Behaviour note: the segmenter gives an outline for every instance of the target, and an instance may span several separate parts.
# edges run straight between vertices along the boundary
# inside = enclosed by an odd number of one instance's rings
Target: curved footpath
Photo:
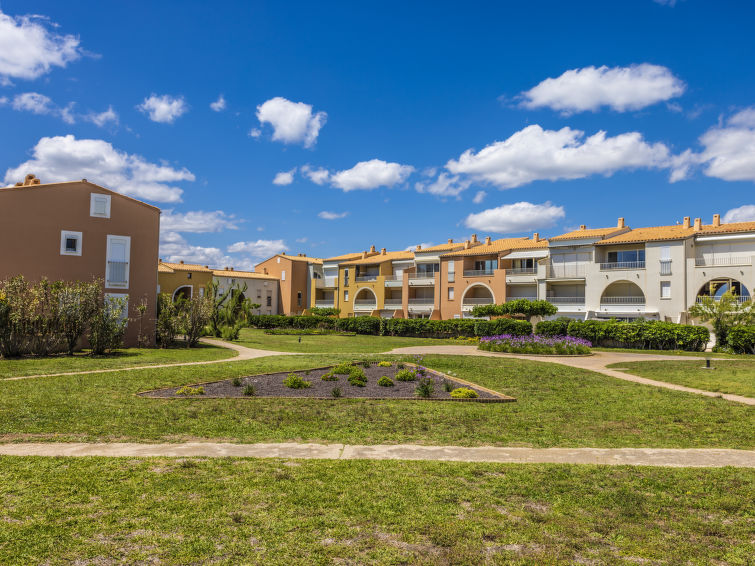
[[[606,367],[612,364],[641,361],[680,361],[680,356],[615,352],[597,352],[591,356],[545,356],[512,354],[483,351],[474,346],[442,345],[398,348],[386,353],[401,355],[462,355],[492,357],[504,357],[543,362],[554,363],[591,371],[612,377],[632,382],[711,397],[719,397],[734,402],[750,405],[755,405],[755,398],[732,394],[713,392],[645,378]]]

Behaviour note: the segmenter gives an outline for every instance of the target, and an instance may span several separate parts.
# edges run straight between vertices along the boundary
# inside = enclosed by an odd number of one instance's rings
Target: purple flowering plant
[[[508,334],[481,337],[479,348],[483,350],[499,352],[541,354],[553,354],[566,355],[589,354],[592,345],[590,341],[581,338],[569,336],[549,336],[535,335],[519,336]]]

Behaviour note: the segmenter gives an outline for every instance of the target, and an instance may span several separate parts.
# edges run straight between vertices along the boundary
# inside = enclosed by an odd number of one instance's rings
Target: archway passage
[[[462,305],[478,305],[495,304],[495,298],[491,289],[487,286],[483,284],[473,284],[465,290],[462,300]]]
[[[605,288],[601,297],[601,304],[612,305],[622,305],[645,304],[645,297],[641,288],[636,284],[630,281],[617,281],[610,284]]]
[[[187,300],[191,299],[192,295],[192,286],[182,286],[175,290],[173,297],[173,301],[183,300]]]
[[[746,286],[736,279],[730,278],[717,278],[709,281],[701,287],[698,293],[698,297],[712,297],[718,301],[725,293],[730,292],[741,301],[746,301],[750,299],[750,294]]]

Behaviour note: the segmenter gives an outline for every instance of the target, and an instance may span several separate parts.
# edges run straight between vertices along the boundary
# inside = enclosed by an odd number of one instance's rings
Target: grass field
[[[121,368],[153,364],[176,363],[225,359],[234,357],[237,353],[232,350],[204,344],[200,344],[195,348],[147,349],[129,348],[123,349],[111,355],[98,357],[90,357],[86,351],[77,353],[72,356],[63,355],[40,358],[0,359],[0,379],[17,376],[84,371]]]
[[[750,470],[645,468],[551,465],[511,465],[413,462],[131,459],[117,458],[15,458],[0,458],[0,562],[60,564],[160,563],[173,564],[482,564],[667,563],[724,564],[746,564],[751,556],[754,477]]]
[[[623,363],[615,364],[609,367],[619,367],[626,368],[628,373],[653,379],[701,389],[710,391],[742,395],[755,398],[755,360],[715,360],[711,365],[716,369],[704,369],[704,360],[686,361],[656,361]]]
[[[660,354],[659,355],[677,356],[681,358],[687,357],[691,357],[712,358],[710,359],[720,358],[744,360],[750,360],[755,361],[755,355],[743,354],[735,354],[712,352],[693,352],[677,350],[648,350],[638,349],[616,348],[594,347],[591,350],[596,351],[614,353]]]
[[[640,385],[561,365],[513,359],[452,356],[426,356],[424,364],[515,397],[518,402],[502,404],[467,404],[419,401],[334,400],[245,398],[241,399],[153,399],[134,396],[138,391],[267,372],[322,366],[354,356],[311,355],[271,357],[239,362],[62,377],[46,377],[17,381],[0,381],[0,441],[39,440],[78,441],[135,441],[217,439],[242,442],[313,441],[364,444],[397,443],[520,446],[669,447],[715,447],[752,448],[755,444],[755,413],[752,408],[731,402]]]

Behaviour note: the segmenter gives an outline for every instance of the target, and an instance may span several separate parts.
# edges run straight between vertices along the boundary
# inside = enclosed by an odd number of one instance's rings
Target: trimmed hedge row
[[[748,326],[738,325],[740,326],[735,326],[729,331],[728,338],[728,344],[736,353],[755,354],[755,326]]]
[[[631,322],[587,320],[588,321],[570,321],[567,331],[567,335],[587,339],[596,346],[625,348],[669,350],[703,351],[709,340],[709,330],[703,326],[683,325],[668,322],[652,321]]]
[[[537,323],[535,330],[535,334],[549,337],[556,336],[568,336],[568,326],[574,320],[563,317],[555,320],[544,320]]]
[[[450,338],[457,337],[486,336],[502,334],[527,335],[532,334],[532,324],[526,321],[504,318],[489,320],[460,319],[446,320],[414,319],[383,319],[375,317],[362,317],[338,318],[315,316],[254,315],[249,318],[250,326],[263,329],[282,328],[308,329],[315,328],[332,329],[360,334],[417,337]]]

